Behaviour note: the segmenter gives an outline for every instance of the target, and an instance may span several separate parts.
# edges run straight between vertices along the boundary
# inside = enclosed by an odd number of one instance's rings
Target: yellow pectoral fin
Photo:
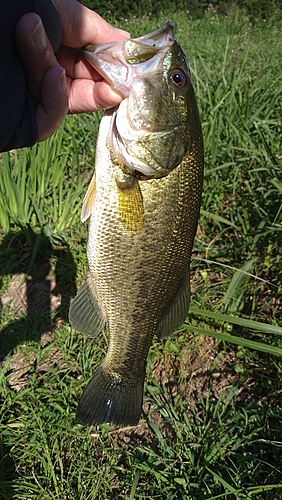
[[[143,200],[139,182],[135,177],[122,173],[116,177],[116,179],[118,198],[118,209],[120,218],[126,229],[130,231],[141,231],[144,226],[144,211]]]
[[[96,188],[96,177],[95,172],[94,174],[91,181],[83,201],[81,216],[81,221],[83,222],[88,219],[88,218],[91,214],[95,198]]]

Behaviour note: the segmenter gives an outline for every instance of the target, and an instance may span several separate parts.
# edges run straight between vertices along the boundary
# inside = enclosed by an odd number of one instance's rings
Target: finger
[[[69,113],[78,113],[95,111],[99,109],[106,109],[117,105],[121,102],[122,98],[112,90],[110,86],[103,78],[83,57],[80,49],[74,49],[61,45],[58,55],[59,64],[66,69],[67,78],[69,93]]]
[[[71,78],[82,79],[86,78],[93,79],[94,81],[102,79],[101,75],[88,63],[82,54],[81,49],[76,49],[61,45],[59,50],[57,54],[57,58],[60,65],[66,69],[66,74]]]
[[[51,45],[45,31],[40,17],[34,13],[27,13],[18,21],[15,32],[17,45],[18,50],[26,70],[29,91],[37,102],[39,102],[41,98],[41,86],[46,70],[53,66],[57,66],[58,64]]]
[[[98,44],[113,41],[118,41],[124,39],[129,36],[129,33],[125,31],[117,29],[112,26],[95,12],[82,5],[75,0],[53,0],[53,1],[59,13],[62,24],[62,43],[71,47],[80,47],[87,44]]]
[[[69,113],[79,113],[95,111],[102,109],[110,108],[116,106],[121,102],[122,98],[112,90],[108,83],[103,80],[101,81],[85,80],[82,79],[78,80],[69,81],[70,86],[69,91]]]
[[[68,103],[65,71],[59,66],[53,66],[46,71],[44,78],[42,82],[41,101],[36,110],[36,120],[38,132],[38,136],[37,141],[39,142],[44,140],[51,136],[59,126],[66,115],[68,111]]]

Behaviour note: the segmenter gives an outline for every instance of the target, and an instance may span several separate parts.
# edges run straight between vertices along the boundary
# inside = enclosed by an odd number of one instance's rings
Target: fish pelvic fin
[[[81,221],[84,222],[88,219],[91,214],[95,199],[96,189],[96,175],[94,171],[94,174],[92,178],[90,183],[83,201],[81,216]]]
[[[189,270],[185,276],[179,289],[173,301],[167,311],[163,316],[157,325],[156,334],[159,339],[163,339],[167,337],[181,327],[184,322],[188,312],[190,300],[190,275]]]
[[[96,371],[87,386],[79,402],[76,414],[76,421],[84,425],[97,425],[105,423],[111,423],[120,426],[133,426],[137,425],[140,418],[143,399],[143,391],[144,377],[134,382],[122,377],[118,374],[107,370],[102,364]]]
[[[85,334],[90,337],[96,337],[104,328],[106,320],[100,308],[93,289],[90,275],[88,275],[87,281],[78,292],[76,296],[71,302],[69,310],[69,321],[72,327],[77,331]]]

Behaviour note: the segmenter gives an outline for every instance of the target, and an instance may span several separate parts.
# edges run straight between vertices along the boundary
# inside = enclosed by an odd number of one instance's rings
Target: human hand
[[[69,91],[69,113],[75,113],[86,112],[109,108],[115,106],[121,102],[121,97],[112,90],[110,86],[92,66],[83,57],[79,48],[89,44],[99,44],[122,40],[129,37],[129,33],[113,27],[95,12],[90,10],[83,6],[75,0],[53,0],[61,18],[62,26],[62,44],[57,55],[59,63],[66,69],[67,79],[67,84]]]
[[[83,6],[74,0],[53,0],[61,18],[62,28],[62,42],[55,56],[51,45],[38,14],[32,13],[26,13],[19,21],[16,28],[16,38],[18,49],[26,70],[29,90],[37,103],[36,112],[36,121],[38,132],[38,141],[42,141],[51,135],[56,130],[67,113],[77,113],[94,111],[115,106],[121,101],[121,97],[113,92],[109,85],[87,62],[81,55],[80,47],[84,45],[104,43],[124,39],[128,34],[111,26],[96,13]]]

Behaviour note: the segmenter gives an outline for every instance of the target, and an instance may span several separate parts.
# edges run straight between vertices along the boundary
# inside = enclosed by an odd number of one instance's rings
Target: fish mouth
[[[137,38],[97,45],[87,45],[82,48],[82,52],[85,58],[101,75],[111,86],[114,90],[123,97],[128,97],[131,87],[129,82],[132,72],[138,72],[140,75],[156,71],[160,68],[163,59],[168,49],[175,41],[173,30],[173,23],[168,19],[163,26],[153,32]],[[155,57],[158,53],[161,56]],[[161,53],[164,53],[162,58]]]

